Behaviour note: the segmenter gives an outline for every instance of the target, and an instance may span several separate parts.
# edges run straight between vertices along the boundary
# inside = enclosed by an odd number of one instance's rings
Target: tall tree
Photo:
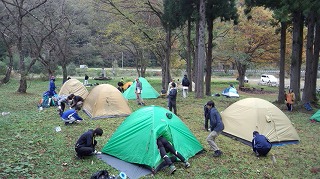
[[[12,24],[12,26],[11,24],[12,29],[11,31],[16,39],[16,45],[18,50],[19,58],[19,65],[20,81],[20,85],[17,91],[21,93],[26,93],[27,87],[27,77],[28,71],[35,62],[35,59],[30,63],[28,68],[26,68],[25,60],[24,47],[25,41],[27,36],[24,32],[25,27],[32,27],[32,24],[28,23],[25,22],[29,19],[31,19],[35,20],[31,13],[42,6],[47,2],[47,0],[43,0],[35,2],[29,1],[30,2],[26,2],[23,0],[13,1],[1,0],[2,4],[3,4]]]
[[[235,0],[218,1],[214,0],[207,0],[206,7],[206,17],[208,36],[207,42],[207,46],[206,67],[206,73],[205,80],[206,88],[205,93],[207,96],[211,96],[211,77],[212,65],[213,57],[212,59],[213,41],[214,38],[213,33],[213,24],[215,19],[220,17],[221,21],[225,21],[234,20],[234,24],[238,24],[238,15]]]
[[[206,23],[205,14],[206,16],[205,8],[206,0],[200,0],[199,9],[199,16],[200,14],[199,23],[199,36],[197,54],[197,65],[196,72],[195,91],[195,97],[198,98],[203,98],[204,93],[203,84],[204,78],[203,80],[204,74],[204,70],[205,50],[205,27]]]

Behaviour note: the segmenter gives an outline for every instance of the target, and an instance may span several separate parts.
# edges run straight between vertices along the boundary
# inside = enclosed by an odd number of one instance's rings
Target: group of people
[[[221,134],[224,129],[224,125],[219,112],[215,106],[215,104],[212,100],[207,102],[204,108],[204,116],[205,120],[204,129],[210,132],[206,139],[210,147],[212,148],[214,157],[220,157],[223,153],[218,146],[215,139]],[[84,100],[81,96],[77,96],[73,94],[58,96],[54,99],[57,101],[59,114],[66,125],[78,122],[83,120],[78,114],[83,104]],[[102,153],[95,149],[98,142],[94,139],[98,136],[102,136],[103,132],[102,128],[96,128],[95,130],[91,129],[82,134],[77,141],[75,145],[76,157],[79,158]],[[174,166],[173,162],[167,153],[169,152],[178,158],[182,162],[186,168],[190,167],[190,163],[184,158],[164,136],[159,136],[156,141],[160,155],[164,161],[169,167],[170,174],[172,174],[176,171],[176,167]],[[252,145],[252,149],[256,156],[266,156],[271,149],[272,145],[268,139],[254,130],[253,134]],[[177,87],[175,81],[171,81],[167,90],[168,104],[168,109],[177,115],[176,97],[177,99]],[[138,105],[145,105],[145,104],[141,96],[142,90],[142,84],[137,77],[135,92]],[[186,98],[188,93],[188,88],[190,83],[185,74],[182,84],[183,97]],[[286,100],[290,105],[290,100],[294,102],[294,96],[290,95],[292,91],[289,91],[289,94],[286,94]],[[54,78],[51,78],[50,83],[50,91],[55,89]],[[66,105],[70,105],[70,109],[65,111]],[[118,89],[124,86],[118,82]],[[290,108],[292,111],[292,102]]]
[[[216,108],[215,107],[215,103],[212,101],[208,101],[204,107],[204,128],[206,131],[210,131],[210,133],[206,139],[209,145],[214,152],[213,155],[215,157],[220,157],[223,153],[219,148],[215,142],[217,137],[221,134],[224,129],[224,125],[220,114]],[[262,156],[266,156],[271,149],[272,145],[268,138],[261,134],[260,135],[258,131],[253,131],[252,148],[253,151],[257,157]],[[210,125],[210,129],[208,126],[208,121]]]

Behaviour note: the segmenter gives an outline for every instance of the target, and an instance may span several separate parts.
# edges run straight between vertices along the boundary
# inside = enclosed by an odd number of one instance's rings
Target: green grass
[[[96,171],[106,169],[112,174],[118,174],[119,172],[95,157],[88,158],[84,160],[75,160],[74,144],[81,134],[91,128],[102,127],[105,133],[102,137],[98,138],[98,149],[102,148],[112,134],[125,118],[120,118],[96,120],[90,120],[83,112],[79,113],[85,120],[82,124],[71,126],[65,126],[60,119],[54,107],[48,108],[39,112],[36,106],[43,93],[48,87],[48,81],[34,80],[28,83],[29,87],[26,94],[20,94],[16,92],[18,88],[18,80],[12,79],[9,84],[0,86],[0,111],[11,111],[9,116],[0,116],[0,140],[1,146],[0,151],[1,155],[0,162],[0,178],[89,178]],[[277,97],[276,88],[272,87],[265,87],[265,91],[272,91],[272,93],[264,94],[251,94],[240,92],[240,99],[235,99],[220,97],[211,97],[207,96],[203,99],[196,99],[193,92],[189,94],[188,99],[183,99],[180,92],[177,100],[178,114],[191,130],[204,147],[207,152],[197,155],[189,160],[192,168],[184,169],[182,165],[177,164],[177,171],[173,176],[169,176],[167,170],[158,172],[153,178],[250,178],[320,178],[320,173],[315,174],[309,171],[313,167],[320,166],[319,133],[320,127],[319,123],[310,123],[309,118],[315,111],[307,113],[302,111],[286,112],[284,104],[278,107],[283,110],[292,121],[301,139],[300,144],[281,147],[274,147],[267,158],[258,158],[254,156],[250,147],[222,135],[218,137],[217,144],[225,154],[219,158],[214,158],[206,141],[206,137],[209,133],[202,130],[203,126],[203,105],[209,100],[214,100],[219,111],[223,110],[234,102],[247,97],[257,97],[265,99],[271,102],[275,101]],[[214,78],[212,84],[212,93],[219,93],[230,83],[236,83],[236,81],[224,81]],[[144,100],[149,105],[157,105],[165,107],[167,103],[166,99]],[[156,78],[147,78],[157,91],[161,91],[161,80]],[[130,100],[129,104],[133,112],[139,108],[134,99]],[[95,81],[101,83],[109,83],[115,86],[120,78],[108,81]],[[61,125],[62,132],[55,132],[54,127]],[[273,165],[271,158],[271,154],[275,155],[277,163]],[[61,80],[57,79],[56,85],[61,87]],[[135,79],[127,77],[126,81]],[[89,83],[95,83],[91,79]]]

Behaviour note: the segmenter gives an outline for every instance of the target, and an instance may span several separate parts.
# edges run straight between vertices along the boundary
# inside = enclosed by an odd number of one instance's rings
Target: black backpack
[[[109,175],[107,170],[101,170],[97,172],[92,175],[90,179],[109,179]]]

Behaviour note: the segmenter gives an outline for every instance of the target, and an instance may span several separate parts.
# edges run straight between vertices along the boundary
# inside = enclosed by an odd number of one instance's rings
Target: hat
[[[99,136],[102,136],[103,132],[104,131],[100,128],[96,128],[94,131],[95,134]]]

